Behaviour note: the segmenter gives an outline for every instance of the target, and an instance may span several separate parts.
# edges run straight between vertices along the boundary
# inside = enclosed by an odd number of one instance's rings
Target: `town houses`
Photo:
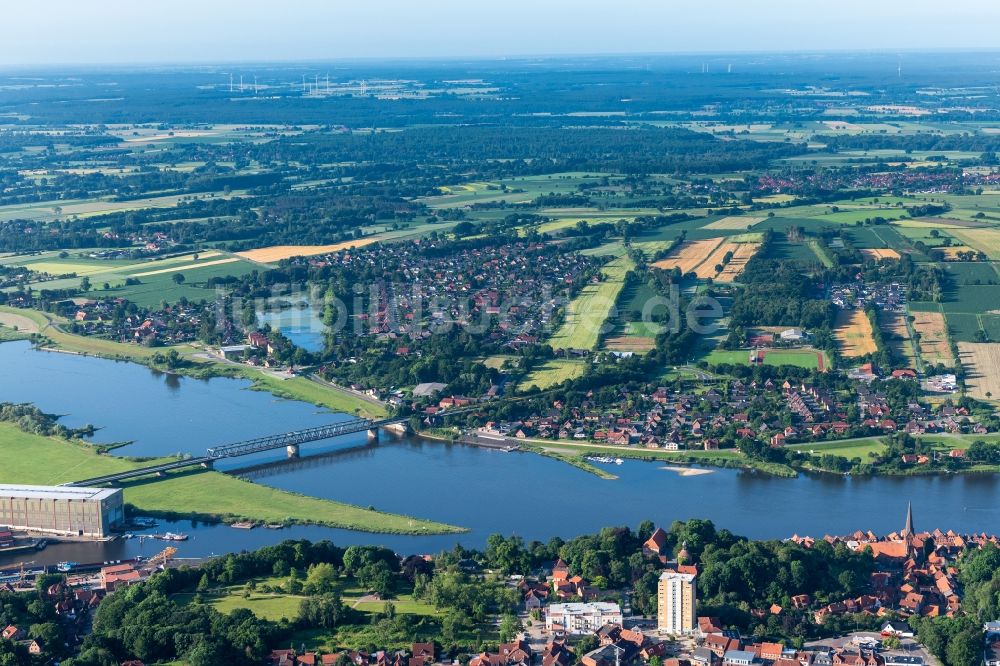
[[[331,666],[348,663],[354,666],[430,666],[438,662],[438,650],[434,642],[414,642],[409,650],[388,651],[384,650],[370,651],[360,650],[326,653],[303,650],[297,651],[293,648],[272,650],[268,661],[271,666]],[[499,661],[493,666],[511,666],[515,664],[530,664],[530,647],[528,661]]]
[[[923,617],[953,616],[959,613],[962,607],[955,565],[960,554],[968,548],[979,548],[1000,543],[995,535],[960,535],[951,531],[915,532],[913,525],[912,509],[908,510],[903,530],[882,537],[860,531],[844,536],[825,536],[822,540],[833,546],[841,544],[853,551],[870,553],[877,567],[871,575],[868,592],[858,597],[835,601],[815,609],[812,620],[820,625],[830,616],[851,613],[859,613],[882,617],[907,617],[915,615]],[[816,542],[813,538],[794,535],[790,540],[805,547],[813,547]]]
[[[899,400],[876,387],[866,386],[841,391],[794,379],[756,381],[735,379],[700,392],[683,392],[660,386],[618,389],[617,399],[609,402],[605,391],[600,399],[592,391],[570,406],[557,399],[546,412],[535,412],[517,421],[486,421],[480,428],[491,434],[522,438],[577,440],[601,444],[668,450],[733,448],[743,440],[758,440],[773,446],[902,432],[917,434],[944,432],[978,434],[989,432],[987,425],[976,421],[966,408],[945,403],[933,409],[914,400]]]
[[[587,283],[601,281],[597,261],[577,253],[560,253],[542,243],[524,241],[453,246],[443,241],[418,241],[359,248],[293,261],[343,275],[356,283],[370,286],[361,296],[361,308],[356,313],[363,336],[394,343],[395,353],[403,356],[419,352],[420,342],[443,328],[455,325],[483,331],[488,342],[511,350],[537,343],[550,328],[555,310]]]

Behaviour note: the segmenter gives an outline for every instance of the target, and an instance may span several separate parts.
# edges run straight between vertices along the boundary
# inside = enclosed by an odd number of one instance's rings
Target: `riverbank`
[[[27,332],[36,334],[45,340],[41,346],[47,349],[136,363],[162,371],[202,379],[217,377],[240,378],[252,381],[252,389],[270,392],[279,397],[306,402],[335,411],[371,418],[383,418],[389,413],[384,406],[328,384],[315,382],[303,377],[294,377],[282,380],[263,370],[240,364],[224,362],[208,358],[204,350],[192,345],[150,348],[69,333],[60,327],[65,323],[55,316],[38,311],[0,306],[0,315],[32,324],[34,329]],[[177,350],[184,362],[182,366],[171,368],[155,362],[154,357],[157,353],[162,354],[171,349]],[[9,339],[25,339],[25,335],[10,328],[0,329],[0,342]]]
[[[797,474],[796,470],[787,465],[750,459],[737,450],[730,449],[707,451],[665,451],[661,450],[597,444],[572,440],[546,440],[530,439],[518,440],[524,449],[527,445],[544,450],[549,454],[573,465],[585,469],[580,463],[602,471],[583,459],[588,455],[607,455],[611,453],[617,457],[649,461],[662,461],[683,464],[693,464],[726,468],[736,468],[749,469],[781,477],[794,478]],[[577,451],[577,455],[573,455],[568,451]]]
[[[149,477],[123,483],[125,501],[141,514],[202,520],[207,522],[245,520],[268,523],[309,524],[375,533],[412,535],[451,534],[465,532],[463,528],[299,494],[260,485],[219,472],[197,468],[160,477]],[[0,469],[0,483],[52,485],[147,466],[151,463],[98,454],[88,445],[67,440],[25,433],[12,424],[0,422],[0,450],[5,454],[5,463]]]

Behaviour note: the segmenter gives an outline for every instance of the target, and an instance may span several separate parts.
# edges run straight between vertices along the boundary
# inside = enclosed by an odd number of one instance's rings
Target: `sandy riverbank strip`
[[[675,466],[664,466],[660,469],[668,471],[675,472],[681,476],[697,476],[714,473],[714,470],[698,468]]]

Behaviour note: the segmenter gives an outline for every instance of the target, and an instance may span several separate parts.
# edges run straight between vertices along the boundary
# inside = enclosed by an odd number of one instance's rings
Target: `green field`
[[[826,223],[851,225],[878,217],[888,220],[894,220],[908,217],[908,213],[904,210],[889,208],[861,208],[863,209],[833,212],[829,212],[815,216],[819,220]]]
[[[809,369],[818,369],[818,359],[815,350],[800,350],[791,349],[767,351],[764,358],[764,365],[776,366],[789,365]],[[728,364],[733,365],[749,365],[750,350],[723,350],[717,349],[712,351],[703,359],[710,365]],[[824,367],[829,368],[829,360],[824,356]]]
[[[144,478],[123,483],[125,500],[141,513],[158,514],[176,514],[204,520],[248,519],[272,523],[288,522],[323,525],[379,533],[450,533],[462,530],[451,526],[363,508],[274,489],[217,472],[194,468],[194,470],[171,473],[161,478]],[[87,445],[22,432],[12,424],[0,423],[0,448],[8,461],[0,470],[0,483],[51,485],[133,469],[150,464],[135,462],[97,453]]]
[[[626,323],[625,333],[629,336],[642,337],[654,337],[660,333],[662,329],[662,325],[654,322],[630,321]]]
[[[519,384],[519,389],[526,389],[535,386],[543,390],[567,380],[582,376],[586,370],[586,362],[577,360],[556,360],[548,360],[542,365],[532,370]]]
[[[267,391],[277,396],[295,400],[299,400],[325,407],[334,411],[350,414],[357,414],[366,418],[381,418],[388,415],[386,408],[379,404],[365,400],[345,391],[339,391],[335,388],[320,384],[304,377],[296,377],[283,380],[248,368],[248,376],[254,383],[254,389]]]
[[[229,198],[246,195],[245,191],[235,190],[226,195],[221,191],[205,193],[161,196],[123,201],[113,201],[108,198],[97,199],[60,200],[0,206],[0,220],[27,219],[47,222],[73,217],[86,218],[115,212],[167,208],[175,208],[185,200],[195,198]]]
[[[597,346],[603,326],[616,303],[623,286],[626,273],[635,266],[629,257],[620,257],[605,265],[602,270],[605,279],[596,284],[590,284],[583,288],[582,292],[567,305],[563,323],[547,342],[553,349],[577,349],[594,350]]]
[[[789,450],[817,455],[830,455],[841,456],[849,459],[860,458],[867,462],[871,453],[883,453],[887,448],[879,439],[874,437],[854,440],[797,444],[787,446]]]
[[[53,276],[72,274],[77,276],[33,282],[32,286],[41,289],[76,289],[85,275],[93,285],[92,297],[104,296],[123,297],[143,307],[157,306],[164,301],[172,303],[183,297],[193,301],[212,300],[217,296],[215,290],[207,287],[207,281],[212,278],[244,275],[258,268],[254,263],[215,252],[203,252],[196,262],[192,253],[161,259],[135,260],[111,260],[93,259],[74,253],[65,258],[58,257],[58,253],[50,252],[37,255],[6,258],[0,262],[7,265],[22,265],[34,271]],[[174,274],[183,274],[184,282],[178,285],[174,280]],[[125,285],[127,277],[138,280],[139,284]]]

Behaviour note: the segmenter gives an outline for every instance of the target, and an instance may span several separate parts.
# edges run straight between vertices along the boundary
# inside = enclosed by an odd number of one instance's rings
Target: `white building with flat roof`
[[[124,506],[122,490],[118,488],[98,488],[63,486],[45,486],[1,484],[0,489],[0,525],[7,525],[13,528],[55,534],[102,538],[108,536],[113,529],[124,522]]]
[[[555,625],[562,627],[568,634],[585,634],[595,632],[606,624],[622,624],[623,620],[622,612],[618,604],[607,602],[592,602],[588,603],[567,603],[550,605],[546,612],[546,630],[552,632]]]

